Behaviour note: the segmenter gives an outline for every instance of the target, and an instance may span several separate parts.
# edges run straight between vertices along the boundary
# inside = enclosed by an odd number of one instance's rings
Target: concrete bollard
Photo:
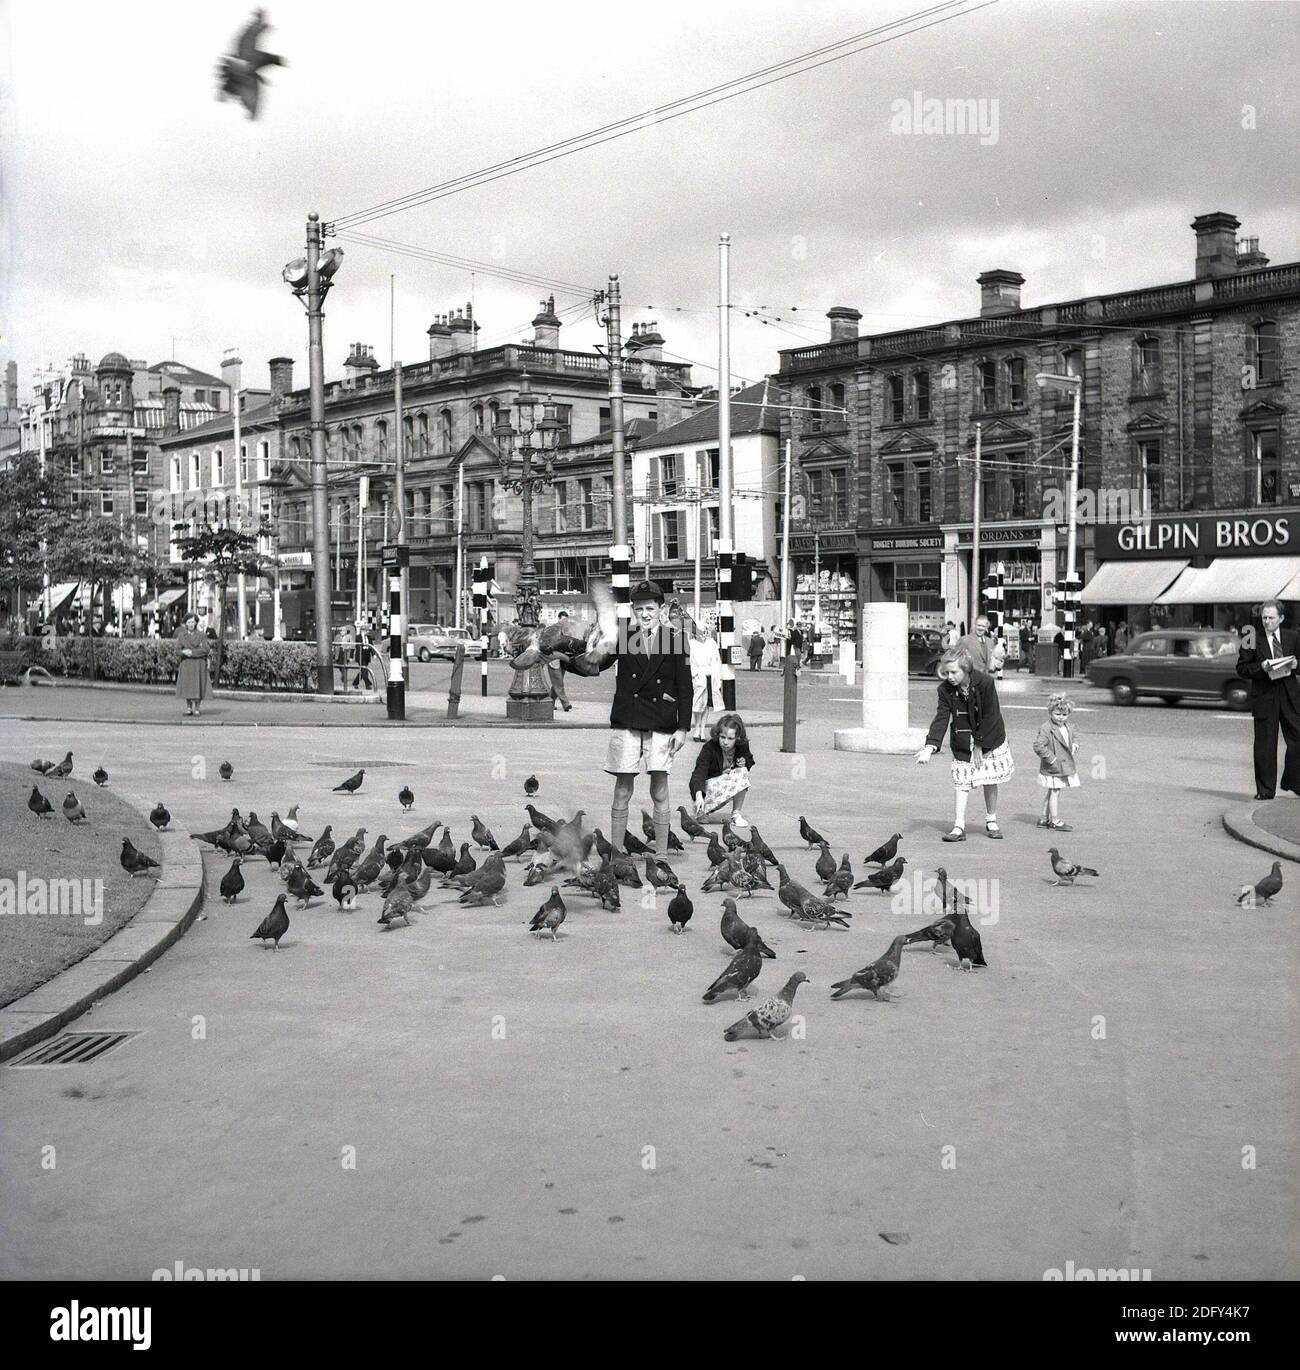
[[[863,723],[861,728],[836,730],[833,744],[836,750],[898,754],[916,752],[924,742],[924,729],[909,727],[908,672],[908,607],[903,603],[874,602],[864,605],[862,642],[863,670]]]

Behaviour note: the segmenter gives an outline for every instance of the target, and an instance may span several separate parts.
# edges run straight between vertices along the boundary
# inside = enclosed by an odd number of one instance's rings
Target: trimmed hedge
[[[225,641],[220,679],[213,682],[223,688],[314,693],[317,683],[315,643],[252,639]],[[127,683],[173,684],[181,661],[178,644],[172,639],[122,639],[107,637],[94,639],[95,676],[98,680]],[[83,637],[58,637],[48,651],[37,637],[0,636],[0,650],[20,651],[24,666],[41,665],[53,675],[69,679],[90,677],[90,642]]]

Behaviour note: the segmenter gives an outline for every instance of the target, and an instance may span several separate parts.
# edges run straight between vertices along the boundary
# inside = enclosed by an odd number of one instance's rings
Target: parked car
[[[407,634],[407,655],[425,663],[435,658],[454,659],[458,645],[464,645],[468,651],[472,638],[466,628],[447,627],[437,624],[412,624]]]
[[[933,630],[913,630],[908,634],[908,673],[934,676],[939,659],[943,651],[941,634]]]
[[[1095,659],[1086,667],[1086,675],[1093,684],[1110,689],[1114,703],[1127,706],[1143,695],[1156,696],[1174,704],[1184,698],[1221,700],[1230,707],[1241,711],[1249,707],[1249,685],[1235,673],[1240,641],[1235,633],[1223,631],[1165,629],[1140,634],[1131,641],[1124,652]]]

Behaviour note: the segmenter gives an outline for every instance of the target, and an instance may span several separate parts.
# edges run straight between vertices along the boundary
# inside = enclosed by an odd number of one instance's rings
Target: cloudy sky
[[[737,313],[733,333],[734,373],[751,378],[777,367],[776,350],[825,338],[825,309],[843,303],[864,311],[863,331],[884,331],[978,312],[977,273],[995,266],[1022,271],[1026,305],[1192,276],[1194,214],[1230,210],[1275,262],[1300,259],[1293,175],[1300,130],[1294,73],[1300,63],[1300,5],[1010,0],[964,0],[929,28],[622,139],[369,224],[365,232],[595,288],[620,272],[628,321],[657,319],[671,355],[695,361],[697,383],[716,379],[716,237],[732,234],[733,302],[768,313],[767,324]],[[615,7],[586,0],[449,6],[381,0],[271,0],[265,47],[288,57],[287,69],[272,70],[260,120],[214,98],[214,65],[250,12],[244,3],[175,4],[175,0],[10,0],[0,5],[2,183],[0,357],[17,357],[24,399],[39,366],[116,349],[152,362],[172,356],[215,371],[226,348],[240,349],[247,384],[264,385],[271,355],[293,355],[305,384],[305,321],[279,270],[302,252],[306,212],[332,220],[642,111],[931,7],[933,0],[876,0],[872,3],[667,0]],[[541,290],[344,242],[347,257],[326,307],[326,376],[338,376],[349,342],[364,341],[389,363],[391,273],[398,359],[422,360],[432,317],[474,298],[483,347],[527,335]],[[983,101],[984,132],[899,133],[896,101],[959,98]],[[558,307],[576,306],[561,343],[588,348],[599,333],[579,294],[557,295]]]

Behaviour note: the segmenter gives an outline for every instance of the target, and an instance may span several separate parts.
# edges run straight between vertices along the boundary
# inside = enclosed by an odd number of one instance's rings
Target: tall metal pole
[[[394,377],[394,420],[396,468],[395,493],[397,508],[397,545],[405,548],[408,544],[408,526],[406,514],[405,455],[403,431],[404,404],[403,399],[403,365],[396,359],[393,363]],[[403,556],[400,563],[402,631],[401,658],[404,680],[406,657],[406,621],[409,614],[410,587],[409,574],[409,556]]]
[[[790,546],[791,494],[792,472],[792,438],[787,437],[785,449],[783,504],[783,530],[781,564],[781,625],[783,630],[792,617]]]
[[[306,252],[308,276],[310,423],[313,529],[313,580],[318,693],[332,696],[334,687],[330,624],[330,554],[328,518],[322,325],[323,317],[319,260],[322,241],[322,231],[318,213],[312,212],[308,215]]]
[[[133,445],[133,435],[134,413],[132,413],[126,432],[126,458],[128,469],[128,494],[130,513],[131,547],[138,552],[136,506],[136,486]],[[132,595],[132,613],[134,630],[137,638],[142,636],[143,620],[141,578],[137,572],[133,572],[131,581]]]
[[[723,702],[727,711],[736,709],[736,685],[732,654],[735,632],[732,596],[732,575],[734,523],[733,517],[730,391],[730,307],[729,262],[730,234],[722,233],[719,240],[719,358],[718,381],[719,493],[720,512],[717,557],[717,599]]]
[[[972,634],[975,630],[975,620],[980,610],[980,543],[981,521],[981,451],[982,425],[976,422],[975,434],[972,547],[970,603],[971,607],[968,629]]]
[[[694,570],[694,619],[697,625],[701,617],[702,565],[702,549],[706,524],[706,515],[703,496],[705,487],[706,457],[701,451],[697,456],[697,484]]]
[[[618,274],[610,274],[607,295],[607,339],[611,432],[611,509],[613,538],[610,553],[612,588],[619,620],[629,624],[631,616],[630,591],[630,549],[628,542],[623,394],[620,285]]]
[[[1077,517],[1080,431],[1081,423],[1081,403],[1083,382],[1080,376],[1074,386],[1068,519],[1066,585],[1067,597],[1064,609],[1063,653],[1062,670],[1067,679],[1075,676],[1075,639],[1077,628]]]
[[[236,514],[236,531],[242,533],[243,527],[243,467],[240,401],[241,362],[236,357],[235,378],[230,388],[230,399],[233,421],[233,435]],[[247,607],[246,577],[242,569],[238,572],[237,589],[238,639],[246,639]],[[223,603],[223,620],[225,607]]]
[[[463,519],[464,499],[464,463],[458,463],[455,503],[456,537],[456,561],[454,577],[455,605],[455,625],[458,629],[464,626],[464,587],[463,582],[464,554],[464,523]]]

